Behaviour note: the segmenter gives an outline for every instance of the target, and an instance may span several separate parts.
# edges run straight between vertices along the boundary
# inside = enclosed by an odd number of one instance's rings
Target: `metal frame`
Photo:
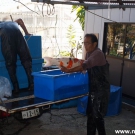
[[[76,96],[76,97],[71,97],[72,98],[62,99],[62,100],[58,100],[58,101],[46,101],[46,102],[42,102],[42,103],[36,103],[36,104],[28,105],[29,106],[19,107],[20,108],[10,109],[10,110],[6,107],[6,103],[8,103],[8,100],[7,101],[5,101],[5,104],[4,101],[3,102],[5,105],[3,106],[3,104],[2,105],[0,105],[0,110],[4,111],[9,113],[15,113],[15,112],[24,111],[25,110],[31,109],[32,107],[37,108],[37,107],[44,107],[44,106],[48,106],[49,105],[49,106],[53,104],[60,103],[65,101],[68,101],[73,99],[76,99],[88,95],[88,94],[84,94],[84,95]],[[14,101],[21,101],[16,98],[17,100]],[[30,98],[33,98],[33,96],[31,96]],[[25,98],[24,96],[23,98]],[[12,102],[14,102],[13,100]],[[28,99],[28,98],[27,99]],[[9,100],[10,101],[10,100]]]

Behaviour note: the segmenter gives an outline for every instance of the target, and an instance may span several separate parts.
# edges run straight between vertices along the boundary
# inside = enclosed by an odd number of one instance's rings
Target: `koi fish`
[[[69,69],[72,68],[76,67],[77,66],[82,65],[82,64],[84,60],[75,58],[56,58],[48,57],[44,57],[45,65],[42,66],[44,67],[48,67],[54,65],[58,66],[59,67],[63,66]]]

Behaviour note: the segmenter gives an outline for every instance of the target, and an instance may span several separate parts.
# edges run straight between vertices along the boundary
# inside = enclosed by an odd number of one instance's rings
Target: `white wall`
[[[91,12],[89,12],[87,10],[85,13],[85,27],[84,34],[89,33],[98,33],[99,35],[99,41],[98,46],[101,50],[103,45],[103,40],[104,24],[106,22],[113,22],[108,20],[107,20],[108,18],[108,13],[110,13],[110,17],[109,19],[117,22],[135,22],[135,15],[134,17],[135,12],[135,8],[127,8],[126,10],[125,8],[125,12],[123,9],[110,9],[110,12],[107,11],[109,10],[107,9],[103,9],[89,10]],[[83,53],[83,59],[85,56],[85,49],[82,50],[84,50]],[[101,16],[104,17],[104,18],[98,17]],[[91,13],[89,13],[92,12],[95,13],[93,14]],[[93,15],[96,14],[98,14],[96,15]],[[107,18],[107,19],[103,19],[106,18]],[[99,16],[96,16],[98,15],[99,15]]]

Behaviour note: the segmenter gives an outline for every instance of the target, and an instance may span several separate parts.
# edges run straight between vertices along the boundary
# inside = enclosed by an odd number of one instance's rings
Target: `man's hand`
[[[60,66],[61,71],[68,73],[79,72],[85,73],[87,72],[83,70],[82,66],[78,66],[74,68],[71,68],[69,69],[63,66]]]
[[[71,70],[63,66],[62,66],[60,67],[61,71],[68,73],[69,73],[69,70]]]

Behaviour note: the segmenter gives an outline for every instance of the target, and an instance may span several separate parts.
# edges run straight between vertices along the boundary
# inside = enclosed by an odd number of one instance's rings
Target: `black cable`
[[[42,8],[42,15],[44,18],[44,14],[43,10],[45,3],[43,3]]]
[[[13,19],[11,14],[10,17],[13,23]]]
[[[55,9],[54,5],[52,5],[53,7],[51,11],[52,15],[56,14],[55,13]]]
[[[55,8],[53,3],[52,5],[52,9],[50,4],[47,4],[47,15],[54,15],[55,13]]]
[[[95,15],[99,17],[113,22],[118,23],[118,22],[112,20],[101,16],[94,13],[88,10],[85,11],[91,12],[90,13]]]
[[[38,11],[40,12],[39,6],[37,4]]]
[[[33,35],[29,35],[28,39],[26,40],[27,42],[28,44],[28,42]]]
[[[50,15],[51,13],[51,9],[50,4],[47,4],[47,15]],[[49,10],[50,10],[50,11],[49,12]]]
[[[59,56],[60,52],[60,50],[59,46],[57,42],[56,31],[57,20],[57,16],[56,14],[56,18],[55,27],[55,38],[56,44],[58,48],[59,52],[56,56],[56,57]]]

